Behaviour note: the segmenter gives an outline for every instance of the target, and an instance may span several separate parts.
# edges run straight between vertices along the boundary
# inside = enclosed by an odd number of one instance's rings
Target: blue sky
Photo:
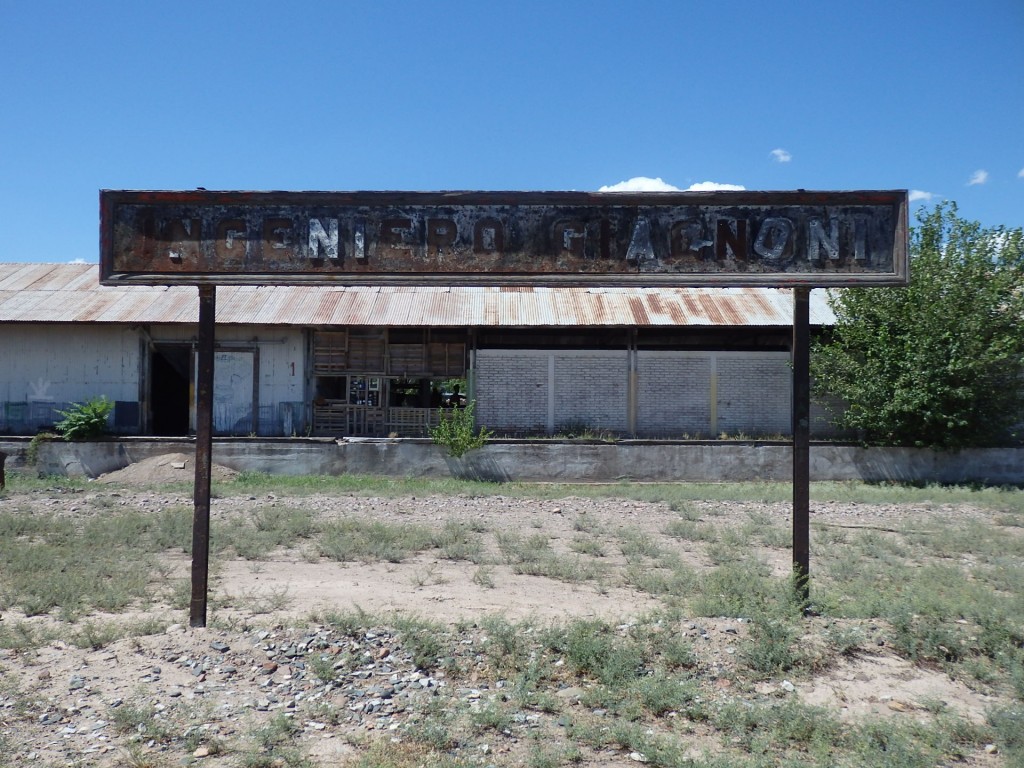
[[[0,0],[0,261],[98,261],[98,189],[112,189],[469,190],[593,190],[637,177],[658,178],[680,189],[707,183],[756,189],[912,189],[914,209],[946,199],[958,201],[962,216],[990,225],[1024,226],[1024,0],[803,2],[573,1],[291,2],[144,2]]]

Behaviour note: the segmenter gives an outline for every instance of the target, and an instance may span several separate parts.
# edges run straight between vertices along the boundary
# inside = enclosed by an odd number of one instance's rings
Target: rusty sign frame
[[[534,192],[270,192],[101,190],[100,284],[183,285],[276,284],[495,286],[694,287],[830,287],[908,284],[908,196],[906,190],[822,192],[658,192],[630,193]]]

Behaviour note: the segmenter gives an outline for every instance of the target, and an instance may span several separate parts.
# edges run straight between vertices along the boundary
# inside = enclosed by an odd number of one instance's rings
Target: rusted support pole
[[[215,286],[199,286],[198,366],[196,396],[196,441],[192,554],[192,586],[190,608],[190,627],[205,627],[207,620],[207,605],[209,558],[213,407],[215,318]]]
[[[809,512],[809,486],[810,464],[809,444],[810,430],[810,376],[809,289],[805,287],[793,288],[794,305],[792,353],[793,376],[792,393],[793,475],[793,568],[798,600],[806,605],[810,597]]]

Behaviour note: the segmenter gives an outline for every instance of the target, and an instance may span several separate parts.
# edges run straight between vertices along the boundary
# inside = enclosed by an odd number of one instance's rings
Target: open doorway
[[[150,365],[149,420],[152,434],[160,436],[185,436],[189,434],[190,392],[190,373],[191,344],[155,344],[151,346]]]

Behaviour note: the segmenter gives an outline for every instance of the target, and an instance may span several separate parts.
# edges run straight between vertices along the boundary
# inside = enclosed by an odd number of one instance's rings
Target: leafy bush
[[[101,395],[82,403],[75,403],[65,411],[58,411],[64,418],[55,425],[55,429],[67,440],[84,440],[94,438],[101,435],[106,431],[107,421],[115,406],[114,402]]]
[[[1004,444],[1015,439],[1013,430],[1024,414],[1024,336],[1019,329],[1024,310],[1024,234],[1021,229],[983,229],[980,224],[958,218],[956,205],[948,202],[923,215],[911,238],[910,286],[903,288],[854,288],[833,292],[831,301],[837,320],[829,335],[817,341],[812,356],[812,375],[820,392],[846,400],[848,407],[837,415],[837,423],[843,428],[860,431],[869,443],[922,446],[947,449]]]
[[[437,427],[432,428],[430,434],[434,443],[446,447],[451,456],[458,458],[470,451],[483,446],[492,433],[484,427],[476,429],[474,414],[475,402],[471,402],[464,408],[455,408],[442,413],[440,422]]]

